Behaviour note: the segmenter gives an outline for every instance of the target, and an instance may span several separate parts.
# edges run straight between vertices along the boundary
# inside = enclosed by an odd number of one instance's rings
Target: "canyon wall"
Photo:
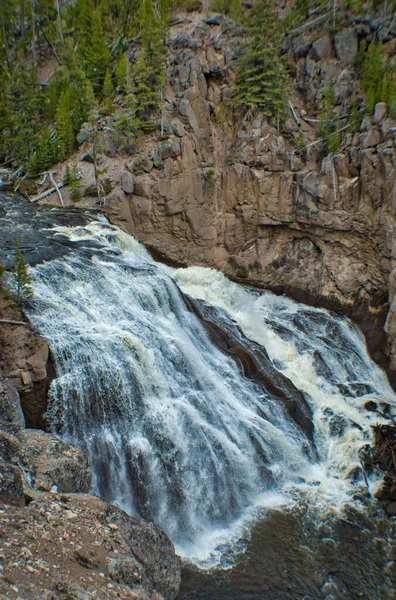
[[[258,110],[242,114],[231,107],[232,85],[243,36],[242,28],[226,17],[217,14],[208,18],[202,13],[186,13],[172,26],[167,58],[168,85],[165,94],[160,133],[148,135],[131,153],[111,131],[111,118],[102,122],[109,166],[117,161],[119,173],[113,165],[116,186],[107,201],[106,209],[110,220],[147,245],[155,257],[179,266],[197,264],[220,269],[233,279],[287,294],[299,300],[343,311],[357,321],[365,333],[374,358],[388,369],[391,379],[396,367],[396,307],[393,302],[396,286],[394,266],[393,235],[394,226],[396,121],[390,118],[386,104],[378,104],[372,116],[365,116],[358,131],[352,134],[345,128],[339,151],[327,155],[322,143],[318,143],[324,91],[331,84],[342,129],[346,124],[353,94],[363,99],[357,64],[361,52],[374,38],[383,40],[385,52],[391,57],[396,45],[396,26],[386,19],[358,19],[346,14],[336,34],[329,34],[328,22],[320,14],[286,38],[285,49],[290,75],[289,89],[285,91],[290,101],[290,117],[278,126],[269,123]],[[81,152],[89,147],[89,132],[80,134]],[[387,344],[383,328],[388,313],[385,329],[388,335]],[[301,133],[306,147],[301,152]]]

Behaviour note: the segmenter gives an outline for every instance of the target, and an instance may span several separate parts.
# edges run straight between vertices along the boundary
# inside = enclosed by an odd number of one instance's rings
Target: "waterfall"
[[[362,336],[348,320],[262,292],[241,288],[210,268],[171,269],[155,263],[145,249],[132,238],[104,222],[92,222],[82,227],[57,227],[56,232],[74,246],[71,253],[40,264],[33,268],[35,299],[30,316],[41,335],[49,341],[58,374],[51,387],[47,417],[52,429],[87,451],[94,474],[93,491],[131,513],[159,522],[175,543],[179,552],[197,562],[210,561],[231,537],[238,535],[256,508],[294,502],[298,493],[309,493],[318,505],[338,507],[350,499],[360,481],[358,450],[371,439],[370,427],[375,417],[363,408],[368,398],[394,403],[394,396],[382,371],[369,360]],[[252,376],[233,352],[218,346],[210,333],[209,322],[248,353],[262,377]],[[188,297],[195,299],[197,309],[193,311]],[[313,440],[308,424],[314,422]]]

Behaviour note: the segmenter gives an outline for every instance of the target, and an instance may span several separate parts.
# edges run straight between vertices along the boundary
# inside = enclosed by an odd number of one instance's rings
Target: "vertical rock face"
[[[320,119],[324,89],[332,83],[341,126],[345,125],[353,92],[361,94],[358,76],[352,65],[358,42],[367,47],[373,37],[372,30],[347,21],[334,38],[324,29],[306,29],[288,40],[288,59],[291,73],[289,96],[295,113],[278,130],[258,112],[250,110],[243,116],[230,107],[232,82],[242,38],[241,28],[227,18],[205,20],[202,15],[194,13],[171,28],[168,58],[168,85],[165,96],[166,101],[161,120],[163,137],[148,135],[144,145],[133,158],[134,188],[132,194],[115,194],[107,207],[110,219],[146,244],[156,256],[178,265],[197,264],[218,268],[231,277],[287,294],[301,300],[343,310],[365,327],[374,357],[385,365],[383,325],[388,306],[388,281],[393,265],[393,241],[396,168],[395,140],[396,122],[390,118],[385,104],[378,105],[373,117],[365,117],[358,133],[346,133],[336,154],[325,155],[312,119]],[[395,369],[396,308],[392,307],[387,320],[391,366]],[[309,149],[300,155],[296,152],[299,129]],[[394,47],[394,37],[383,45],[389,54]],[[391,283],[389,299],[392,303],[396,284]]]
[[[34,334],[31,324],[26,322],[25,317],[11,298],[5,297],[0,297],[0,317],[4,322],[0,322],[0,364],[2,368],[2,376],[9,382],[2,385],[13,391],[9,398],[19,394],[23,412],[22,417],[28,427],[45,429],[44,415],[47,408],[47,398],[49,385],[54,375],[54,371],[49,353],[48,346],[44,340]],[[14,410],[20,411],[19,396],[14,405],[19,407]],[[12,420],[16,422],[15,416]]]

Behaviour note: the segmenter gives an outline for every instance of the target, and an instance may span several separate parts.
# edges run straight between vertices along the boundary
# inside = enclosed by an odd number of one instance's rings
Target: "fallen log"
[[[13,320],[5,319],[0,319],[0,323],[15,325],[30,325],[30,323],[26,322]]]
[[[59,188],[64,187],[65,184],[61,183],[57,184],[57,188],[56,187],[53,187],[49,189],[37,196],[33,198],[30,198],[28,199],[32,202],[36,202],[48,196],[57,191],[57,189],[59,190]]]

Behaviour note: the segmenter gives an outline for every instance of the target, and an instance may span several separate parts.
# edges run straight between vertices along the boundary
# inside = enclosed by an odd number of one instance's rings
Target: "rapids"
[[[353,503],[357,510],[367,491],[358,452],[371,439],[370,426],[382,418],[363,408],[368,399],[393,406],[396,399],[383,372],[369,359],[362,334],[347,319],[267,293],[238,286],[214,270],[201,268],[172,269],[154,262],[142,245],[106,222],[94,221],[72,227],[57,225],[51,234],[56,239],[67,239],[68,253],[33,267],[35,299],[29,315],[41,335],[48,340],[58,373],[52,385],[47,416],[51,429],[87,451],[94,473],[93,491],[131,513],[157,521],[174,541],[177,551],[187,560],[205,567],[231,564],[230,550],[242,552],[252,522],[276,506],[289,510],[307,501],[319,520]],[[219,331],[232,334],[253,362],[261,354],[256,378],[233,353],[234,340],[226,353],[208,332],[208,317]]]

